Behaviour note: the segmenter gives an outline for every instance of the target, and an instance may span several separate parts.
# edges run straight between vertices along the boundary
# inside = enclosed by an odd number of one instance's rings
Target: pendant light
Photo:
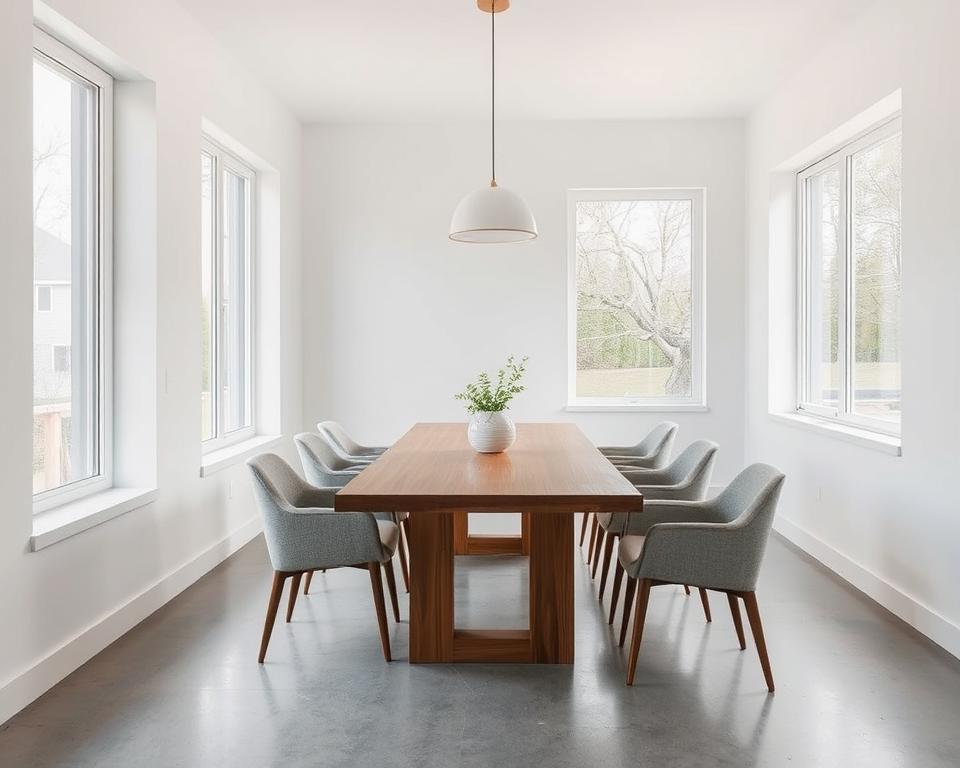
[[[509,0],[477,0],[477,6],[481,11],[490,13],[491,21],[491,180],[489,186],[470,193],[461,200],[453,214],[449,236],[451,240],[470,243],[510,243],[535,239],[538,233],[533,214],[519,195],[497,184],[495,158],[495,22],[496,14],[509,8]]]

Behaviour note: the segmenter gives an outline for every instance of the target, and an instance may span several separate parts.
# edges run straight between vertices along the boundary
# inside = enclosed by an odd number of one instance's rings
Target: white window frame
[[[853,413],[854,381],[849,366],[848,352],[855,348],[854,329],[847,312],[852,300],[854,263],[852,256],[853,220],[849,204],[849,193],[854,155],[902,132],[902,120],[899,113],[864,131],[851,140],[798,172],[796,184],[797,250],[797,413],[883,435],[900,437],[901,426]],[[828,168],[840,165],[840,203],[844,234],[838,244],[840,264],[840,296],[838,312],[838,363],[840,378],[838,404],[836,408],[812,402],[809,396],[809,344],[812,332],[808,315],[812,291],[808,252],[809,230],[806,207],[805,182]]]
[[[97,95],[97,137],[96,146],[97,202],[96,232],[94,236],[95,251],[93,255],[95,320],[97,394],[95,403],[98,474],[33,495],[33,512],[40,513],[113,487],[113,283],[112,279],[113,263],[113,188],[113,77],[79,53],[35,26],[34,31],[34,57],[74,78],[78,77],[94,87]]]
[[[706,342],[705,251],[705,204],[706,190],[702,188],[635,188],[631,189],[573,189],[568,191],[567,217],[568,227],[567,300],[567,332],[568,392],[567,411],[650,411],[673,412],[706,410],[705,346]],[[576,211],[578,203],[600,201],[659,201],[663,200],[689,200],[691,205],[691,394],[686,397],[665,396],[659,397],[577,397],[577,260]]]
[[[203,454],[214,452],[254,438],[256,434],[257,413],[255,393],[256,377],[255,321],[256,293],[256,223],[258,208],[257,174],[252,166],[208,136],[203,136],[201,153],[211,156],[213,177],[212,190],[214,213],[212,230],[213,246],[214,278],[211,283],[213,293],[211,306],[216,308],[211,321],[211,339],[214,361],[211,372],[211,397],[215,422],[214,437],[201,442]],[[225,169],[246,179],[249,191],[248,200],[246,277],[247,287],[245,294],[247,301],[246,315],[248,344],[247,353],[247,394],[252,423],[240,429],[225,433],[223,429],[225,421],[223,397],[220,384],[226,363],[225,345],[222,339],[224,309],[220,300],[223,275],[223,229],[222,172]]]

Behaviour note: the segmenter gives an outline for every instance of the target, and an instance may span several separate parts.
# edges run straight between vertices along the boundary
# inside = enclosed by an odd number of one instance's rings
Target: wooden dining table
[[[469,662],[572,663],[574,659],[574,513],[641,511],[642,496],[584,435],[576,425],[568,423],[519,423],[515,444],[501,454],[479,454],[467,442],[467,425],[462,423],[419,423],[334,497],[337,511],[409,512],[410,569],[409,662]],[[529,557],[529,627],[513,629],[457,629],[454,620],[454,571],[456,554],[470,549],[456,539],[465,535],[462,525],[455,537],[455,521],[470,513],[497,513],[520,512],[524,518],[525,543],[506,549]],[[478,546],[479,551],[501,551],[502,541],[495,547]]]

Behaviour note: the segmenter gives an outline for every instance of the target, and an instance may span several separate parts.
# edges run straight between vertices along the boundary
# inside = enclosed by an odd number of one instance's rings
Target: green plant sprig
[[[525,356],[518,363],[514,355],[510,355],[504,367],[498,370],[496,386],[486,372],[479,373],[475,382],[467,384],[463,391],[455,395],[456,399],[465,401],[467,411],[472,414],[479,412],[499,412],[507,409],[514,396],[525,390],[525,386],[520,382],[524,375],[529,357]]]

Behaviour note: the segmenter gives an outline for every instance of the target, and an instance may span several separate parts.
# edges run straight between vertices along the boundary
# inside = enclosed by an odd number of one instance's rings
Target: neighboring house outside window
[[[33,146],[34,276],[33,477],[34,507],[37,512],[112,486],[111,424],[112,330],[108,323],[112,295],[108,289],[112,266],[110,215],[112,210],[112,77],[82,56],[40,30],[35,30],[33,76]]]

